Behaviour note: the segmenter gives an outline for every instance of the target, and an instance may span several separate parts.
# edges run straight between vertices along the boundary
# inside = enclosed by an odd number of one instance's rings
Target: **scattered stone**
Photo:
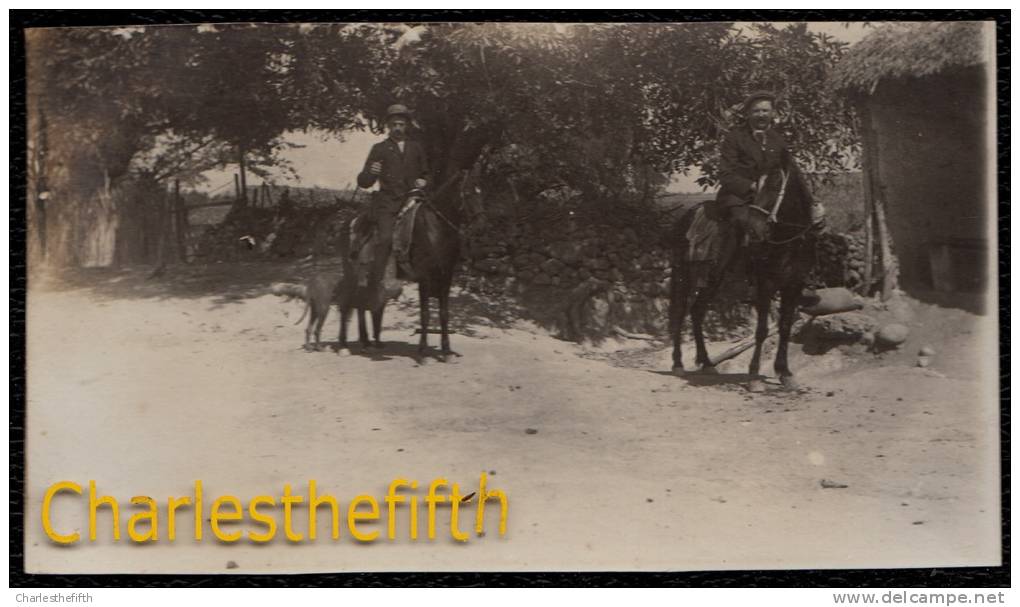
[[[226,563],[226,568],[229,569],[238,569],[238,565],[235,561],[231,560]]]
[[[921,347],[918,353],[920,357],[930,357],[935,355],[936,353],[935,349],[928,345],[924,345],[926,346]]]
[[[537,434],[538,430],[536,429],[531,428],[527,428],[526,430],[525,428],[525,433],[530,435]]]
[[[816,318],[813,323],[805,324],[804,331],[810,331],[817,339],[836,341],[863,341],[864,336],[872,331],[875,326],[875,321],[869,315],[859,312],[844,312]]]
[[[826,479],[822,479],[820,482],[821,487],[827,489],[839,489],[848,488],[848,485]]]
[[[927,356],[920,356],[917,361],[917,366],[923,368],[930,366],[930,358]]]
[[[876,343],[881,346],[888,347],[897,347],[906,341],[909,334],[909,327],[900,323],[891,323],[882,327],[876,335]]]

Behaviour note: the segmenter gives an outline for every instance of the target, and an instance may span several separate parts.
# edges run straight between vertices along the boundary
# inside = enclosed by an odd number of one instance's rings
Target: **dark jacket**
[[[378,181],[381,185],[377,196],[381,203],[400,203],[405,193],[414,187],[414,181],[419,178],[427,179],[429,173],[427,160],[423,147],[417,141],[405,140],[403,154],[394,140],[389,138],[374,145],[369,154],[362,171],[357,178],[358,187],[370,188]],[[382,162],[382,171],[380,175],[373,175],[369,170],[373,162]]]
[[[723,140],[720,150],[720,165],[719,170],[720,188],[717,199],[721,206],[726,207],[750,202],[752,185],[762,176],[767,174],[790,157],[789,145],[779,133],[772,129],[765,130],[765,146],[754,138],[751,128],[746,124],[730,131]]]

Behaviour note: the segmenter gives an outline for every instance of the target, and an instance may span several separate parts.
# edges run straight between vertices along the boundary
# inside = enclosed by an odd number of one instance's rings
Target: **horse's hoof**
[[[760,379],[753,379],[749,381],[747,388],[749,392],[756,393],[760,393],[765,392],[766,388],[764,380]]]
[[[698,374],[711,375],[718,375],[719,373],[718,369],[715,366],[706,364],[701,366],[698,370]]]
[[[441,353],[436,356],[436,359],[438,362],[445,363],[448,361],[448,357],[446,353]]]
[[[788,390],[800,390],[801,386],[799,382],[792,376],[782,376],[780,380],[784,388]]]
[[[337,351],[337,355],[343,357],[348,357],[352,355],[351,351],[347,348],[339,348]]]
[[[673,375],[678,377],[682,377],[686,375],[686,371],[682,365],[678,366],[673,366],[671,371]]]

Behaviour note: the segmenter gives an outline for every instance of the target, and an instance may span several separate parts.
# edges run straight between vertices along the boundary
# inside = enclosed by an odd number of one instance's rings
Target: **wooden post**
[[[881,266],[882,276],[881,297],[882,301],[889,300],[896,285],[897,274],[896,261],[893,257],[891,244],[886,219],[883,197],[876,197],[874,201],[877,232],[881,254]]]
[[[860,294],[870,296],[872,289],[874,252],[873,226],[874,222],[874,206],[873,202],[875,195],[878,169],[877,164],[873,161],[874,147],[877,143],[872,129],[871,116],[865,101],[857,103],[861,120],[864,152],[862,158],[864,173],[864,182],[863,186],[865,203],[865,216],[864,220],[865,238],[864,250],[865,254],[863,278]]]
[[[177,256],[179,261],[183,262],[187,261],[187,243],[186,239],[188,230],[188,211],[180,194],[180,184],[179,179],[174,179],[174,208],[175,228],[177,248]]]
[[[234,176],[235,192],[235,201],[241,201],[241,191],[240,180],[239,176],[236,172]]]

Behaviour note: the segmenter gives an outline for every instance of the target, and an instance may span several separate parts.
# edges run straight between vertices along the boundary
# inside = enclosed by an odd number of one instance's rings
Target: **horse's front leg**
[[[764,380],[760,375],[760,364],[763,345],[768,336],[769,312],[771,308],[771,300],[773,288],[767,279],[760,277],[756,285],[756,297],[755,306],[757,318],[757,324],[755,334],[755,344],[752,358],[749,369],[750,378],[748,387],[751,392],[763,392],[765,388]]]
[[[449,312],[448,301],[449,303],[449,291],[447,287],[438,295],[439,305],[439,310],[441,330],[441,352],[440,361],[446,362],[448,355],[452,354],[450,344],[448,328]]]
[[[428,330],[429,312],[428,293],[425,285],[419,282],[420,329],[421,330],[418,350],[419,357],[423,357],[428,347]]]
[[[802,289],[800,283],[784,287],[781,294],[781,300],[779,314],[779,336],[778,345],[774,368],[784,387],[793,390],[799,389],[799,385],[789,367],[787,359],[789,339],[796,316],[797,308]]]
[[[373,329],[373,343],[375,347],[382,348],[381,335],[383,316],[385,309],[385,303],[372,311],[371,313]]]
[[[340,325],[338,339],[337,352],[341,353],[348,347],[347,340],[347,330],[350,314],[350,307],[345,304],[341,304],[339,307]]]
[[[689,298],[691,290],[691,281],[689,263],[684,253],[678,251],[673,254],[678,261],[674,262],[670,279],[670,328],[673,346],[672,355],[672,372],[677,375],[683,374],[684,370],[682,352],[682,334],[684,322],[688,311]],[[686,247],[686,243],[680,246]]]

